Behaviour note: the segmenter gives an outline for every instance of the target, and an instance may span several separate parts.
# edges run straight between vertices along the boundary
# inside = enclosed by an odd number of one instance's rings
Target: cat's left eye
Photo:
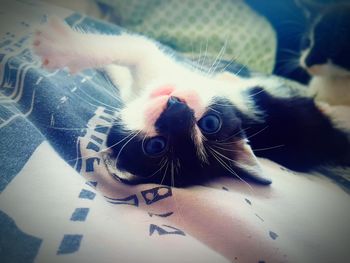
[[[198,125],[202,132],[206,134],[213,134],[220,130],[222,122],[220,117],[215,114],[208,114],[203,117],[198,121]]]
[[[166,138],[165,138],[161,136],[157,136],[150,138],[146,139],[142,146],[144,151],[146,155],[152,156],[156,156],[161,154],[165,152],[167,144]]]

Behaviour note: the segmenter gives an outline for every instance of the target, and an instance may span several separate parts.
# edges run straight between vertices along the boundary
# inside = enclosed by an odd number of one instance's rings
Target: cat
[[[143,36],[123,33],[119,35],[106,35],[77,32],[57,18],[51,18],[48,23],[34,34],[33,50],[41,58],[43,67],[49,70],[58,69],[66,67],[73,73],[89,68],[104,67],[111,79],[119,89],[124,106],[116,115],[106,141],[105,163],[110,173],[117,179],[128,184],[155,183],[178,187],[200,184],[219,176],[230,176],[234,178],[243,178],[265,185],[272,183],[260,165],[256,156],[268,158],[291,169],[299,171],[308,171],[326,164],[348,165],[350,158],[349,136],[346,132],[334,126],[331,119],[325,115],[310,97],[297,95],[277,80],[255,74],[249,77],[242,77],[224,71],[204,70],[198,65],[188,62],[169,49]]]
[[[300,58],[300,64],[312,77],[308,85],[310,96],[312,96],[318,101],[322,101],[332,105],[346,105],[350,106],[350,16],[350,4],[329,4],[313,6],[309,4],[308,15],[310,21],[310,25],[301,42],[301,46],[302,54]]]
[[[285,0],[281,1],[271,0],[245,0],[245,3],[249,5],[254,11],[266,18],[274,30],[277,43],[275,64],[272,74],[295,80],[306,85],[310,80],[310,75],[299,65],[300,47],[301,37],[305,32],[305,28],[307,24],[307,17],[304,15],[305,9],[300,7],[303,5],[295,0]]]
[[[265,16],[271,24],[275,30],[278,44],[276,52],[276,61],[273,73],[296,81],[306,85],[310,96],[314,97],[317,101],[323,101],[333,105],[350,105],[350,60],[349,55],[350,47],[349,43],[350,35],[350,5],[344,0],[306,0],[266,1],[246,0],[246,3],[259,13]]]

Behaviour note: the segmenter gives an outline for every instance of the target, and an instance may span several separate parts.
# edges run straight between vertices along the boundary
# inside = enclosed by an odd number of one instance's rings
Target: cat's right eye
[[[198,121],[198,125],[202,131],[203,132],[206,134],[213,134],[220,130],[222,122],[220,117],[215,114],[209,114],[203,117]]]
[[[162,136],[157,136],[150,138],[146,139],[142,145],[144,153],[147,155],[152,156],[152,157],[157,156],[165,152],[167,144],[166,138],[165,138]]]

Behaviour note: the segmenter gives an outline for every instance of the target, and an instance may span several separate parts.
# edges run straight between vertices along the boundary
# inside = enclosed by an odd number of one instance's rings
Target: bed
[[[207,184],[183,189],[151,184],[127,185],[117,181],[109,175],[101,155],[114,110],[120,107],[118,90],[101,69],[92,69],[73,75],[64,70],[49,72],[40,67],[40,62],[30,49],[30,40],[36,26],[45,21],[48,15],[54,14],[64,19],[70,26],[101,33],[118,34],[123,29],[115,25],[66,9],[38,2],[22,1],[1,2],[0,19],[0,238],[0,262],[15,262],[349,262],[350,223],[349,172],[343,169],[332,175],[319,173],[311,174],[296,173],[268,160],[260,159],[265,171],[273,180],[272,186],[262,186],[228,178],[219,178]],[[251,61],[251,67],[268,73],[272,68],[274,42],[272,40],[272,51],[264,57],[271,64]],[[346,119],[350,111],[346,108],[331,108],[330,112]]]

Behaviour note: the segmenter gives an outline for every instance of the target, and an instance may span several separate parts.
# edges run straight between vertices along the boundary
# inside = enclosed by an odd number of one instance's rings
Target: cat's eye
[[[157,136],[150,138],[146,139],[142,146],[143,146],[143,151],[144,151],[146,155],[152,156],[156,156],[162,154],[166,149],[167,143],[166,138],[165,138],[161,136]]]
[[[220,117],[215,114],[208,114],[203,117],[198,121],[198,125],[202,132],[206,134],[213,134],[220,130],[222,122]]]

